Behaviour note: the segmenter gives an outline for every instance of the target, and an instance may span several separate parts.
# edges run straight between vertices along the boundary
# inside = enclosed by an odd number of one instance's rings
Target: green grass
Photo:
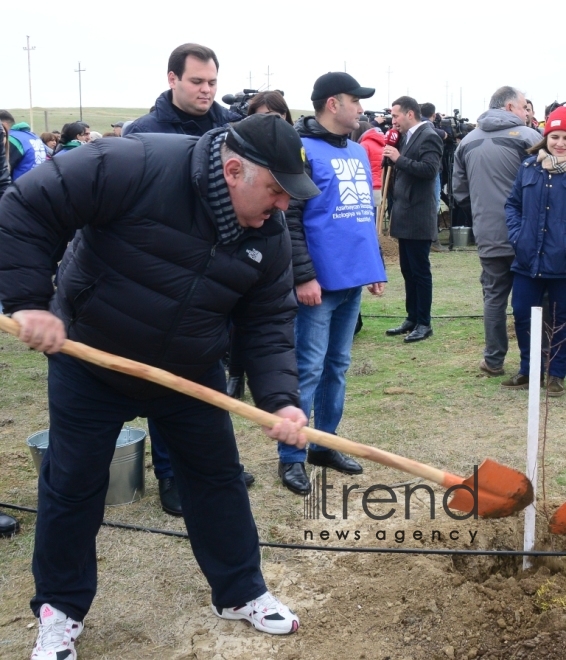
[[[89,124],[91,129],[102,134],[112,131],[111,124],[121,121],[133,120],[147,113],[150,108],[123,108],[83,107],[83,120]],[[33,107],[33,129],[35,133],[40,134],[45,131],[60,130],[65,123],[78,121],[80,117],[79,108],[51,108]],[[30,113],[29,108],[8,109],[14,117],[17,123],[22,122],[30,123]],[[295,120],[302,114],[312,114],[312,110],[291,110],[292,115]]]

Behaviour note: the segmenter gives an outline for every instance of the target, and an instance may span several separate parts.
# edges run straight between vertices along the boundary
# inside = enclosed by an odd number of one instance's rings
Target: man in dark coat
[[[294,299],[290,240],[281,211],[286,210],[290,196],[307,199],[319,192],[305,173],[300,140],[293,128],[277,116],[255,115],[232,128],[212,131],[199,139],[185,136],[142,135],[120,140],[99,140],[33,171],[8,190],[0,204],[0,298],[20,327],[20,340],[49,356],[50,443],[39,475],[36,541],[33,562],[36,592],[31,604],[41,626],[32,659],[47,660],[73,646],[96,592],[96,536],[103,518],[110,463],[122,423],[138,416],[153,418],[169,449],[190,541],[196,558],[212,589],[213,613],[225,619],[244,619],[263,632],[285,635],[298,629],[298,618],[268,592],[260,570],[259,545],[229,415],[218,408],[145,381],[96,367],[59,353],[66,337],[169,371],[220,391],[226,391],[225,374],[220,362],[228,344],[227,317],[242,331],[244,364],[256,405],[283,418],[267,435],[303,447],[306,440],[300,430],[307,420],[298,406],[298,385],[293,343]],[[55,295],[51,281],[54,263],[60,256],[68,230],[83,230],[75,252],[60,275]]]
[[[402,135],[400,150],[390,145],[385,146],[384,155],[395,164],[394,200],[391,217],[390,235],[399,240],[400,267],[405,283],[407,317],[400,326],[386,331],[389,336],[407,334],[404,341],[408,343],[424,340],[434,334],[431,325],[432,279],[429,257],[432,242],[437,238],[437,209],[435,193],[435,182],[439,171],[443,148],[442,141],[429,121],[421,121],[420,105],[412,97],[402,96],[393,103],[392,111],[393,125]]]
[[[172,133],[201,136],[207,131],[223,126],[230,120],[230,113],[214,101],[217,85],[218,60],[213,50],[207,47],[192,43],[187,43],[178,47],[171,53],[168,63],[168,81],[171,89],[161,94],[157,100],[153,111],[131,123],[123,131],[124,135],[136,133]],[[152,419],[148,419],[148,427],[151,439],[151,450],[155,476],[158,481],[159,495],[163,510],[170,515],[181,516],[182,510],[178,490],[166,446]],[[246,484],[250,485],[254,480],[252,474],[244,473]]]
[[[123,135],[135,133],[174,133],[201,136],[211,129],[225,125],[231,118],[230,112],[215,101],[219,63],[214,51],[207,47],[192,43],[178,46],[171,54],[168,64],[168,81],[170,89],[160,95],[156,101],[153,111],[139,118],[125,128]]]

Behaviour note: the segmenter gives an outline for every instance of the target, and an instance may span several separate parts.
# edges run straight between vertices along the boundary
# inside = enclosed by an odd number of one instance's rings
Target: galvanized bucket
[[[469,245],[470,241],[471,228],[462,226],[460,227],[452,227],[451,232],[452,244],[453,248],[457,248],[466,247]]]
[[[109,486],[105,501],[105,505],[117,505],[130,503],[142,499],[145,489],[145,473],[144,466],[146,433],[143,429],[125,426],[120,432],[110,467],[110,477]],[[26,441],[33,459],[38,474],[49,443],[49,430],[42,430],[31,435]]]

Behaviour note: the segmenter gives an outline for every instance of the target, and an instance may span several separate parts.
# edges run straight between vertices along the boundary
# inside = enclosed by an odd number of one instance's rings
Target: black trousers
[[[431,321],[432,289],[432,277],[429,256],[432,241],[428,240],[400,239],[399,238],[399,251],[400,267],[405,283],[406,306],[407,318],[411,323],[429,326]]]
[[[30,604],[37,617],[42,603],[49,603],[80,622],[87,613],[96,593],[97,575],[95,539],[104,516],[104,503],[109,481],[109,469],[117,438],[124,422],[140,417],[151,417],[167,445],[180,494],[185,522],[194,554],[212,589],[212,603],[222,607],[235,607],[267,591],[260,569],[259,541],[244,481],[232,426],[228,413],[196,399],[177,393],[146,401],[129,398],[99,380],[78,360],[61,354],[49,356],[50,443],[40,472],[38,513],[33,564],[36,592]],[[200,379],[199,383],[225,392],[226,383],[223,369],[218,364]]]

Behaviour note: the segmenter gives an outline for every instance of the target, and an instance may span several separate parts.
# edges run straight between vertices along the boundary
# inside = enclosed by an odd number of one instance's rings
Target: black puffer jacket
[[[172,90],[165,91],[157,98],[154,111],[139,118],[129,125],[124,132],[124,136],[136,133],[172,133],[199,136],[203,134],[201,126],[195,121],[183,122],[172,107]],[[228,109],[222,107],[214,101],[208,112],[213,128],[221,127],[241,117],[234,118]]]
[[[199,139],[174,135],[141,135],[119,140],[99,140],[30,172],[9,189],[0,203],[0,297],[7,311],[49,308],[64,321],[69,337],[100,349],[153,365],[195,380],[224,355],[228,345],[227,321],[229,314],[243,337],[245,367],[257,405],[271,412],[297,402],[297,381],[292,328],[296,306],[292,290],[291,245],[282,214],[272,216],[260,230],[247,229],[236,243],[218,246],[215,220],[206,202],[210,141],[220,128]],[[159,387],[130,377],[92,367],[101,378],[130,395],[142,398],[166,393]],[[82,229],[81,239],[61,278],[54,297],[51,279],[55,261],[62,255],[62,239],[70,229]]]
[[[302,222],[304,208],[306,202],[292,199],[285,215],[289,229],[292,243],[294,284],[298,285],[316,279],[316,272],[308,251]],[[346,148],[348,135],[339,135],[331,133],[320,124],[312,115],[301,119],[296,122],[295,127],[301,137],[305,137],[321,139],[338,148]],[[305,171],[310,177],[312,172],[308,159],[305,163]]]

